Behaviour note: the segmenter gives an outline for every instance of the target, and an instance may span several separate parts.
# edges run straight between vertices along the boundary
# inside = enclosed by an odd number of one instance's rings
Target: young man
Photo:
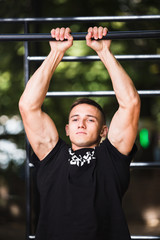
[[[66,50],[72,46],[73,40],[69,28],[58,28],[51,31],[52,37],[58,40],[50,42],[51,50],[49,54],[45,60],[29,81],[19,102],[19,106],[25,129],[29,140],[35,154],[33,162],[37,170],[37,183],[40,196],[40,212],[36,235],[37,240],[130,240],[130,236],[121,205],[122,198],[128,186],[129,178],[129,165],[136,150],[134,143],[137,133],[140,108],[140,99],[132,81],[120,64],[115,59],[110,50],[111,40],[95,40],[100,39],[107,34],[107,28],[89,28],[86,38],[87,45],[96,51],[109,73],[119,106],[119,107],[112,120],[109,129],[105,124],[104,113],[100,106],[93,101],[88,99],[82,99],[75,102],[71,108],[69,116],[69,121],[66,127],[66,133],[69,137],[71,142],[71,148],[59,137],[55,124],[47,114],[42,111],[41,107],[46,95],[52,75],[63,57]],[[102,138],[107,138],[100,144]]]

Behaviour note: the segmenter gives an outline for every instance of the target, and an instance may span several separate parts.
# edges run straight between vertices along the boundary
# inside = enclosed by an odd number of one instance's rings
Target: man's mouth
[[[76,134],[82,134],[86,135],[88,133],[84,132],[80,131],[81,132],[76,132]]]

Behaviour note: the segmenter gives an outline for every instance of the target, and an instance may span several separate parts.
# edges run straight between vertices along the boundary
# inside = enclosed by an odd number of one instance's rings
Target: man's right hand
[[[56,40],[57,41],[52,41],[48,42],[50,43],[51,50],[55,51],[56,50],[60,52],[64,52],[63,53],[73,45],[73,38],[71,34],[70,35],[71,31],[70,28],[66,27],[68,28],[61,27],[63,28],[59,28],[53,29],[51,30],[51,34],[52,38],[55,38]],[[63,41],[66,40],[68,41]]]

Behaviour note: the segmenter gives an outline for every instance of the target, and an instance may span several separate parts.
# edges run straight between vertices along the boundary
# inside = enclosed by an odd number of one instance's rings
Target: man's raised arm
[[[110,46],[111,42],[110,40],[105,40],[95,41],[90,38],[94,38],[95,40],[100,39],[107,34],[107,28],[98,27],[88,28],[88,33],[86,37],[87,43],[88,46],[95,50],[106,67],[111,78],[112,83],[119,106],[118,110],[113,117],[109,129],[108,134],[108,138],[113,145],[123,154],[127,155],[131,150],[135,141],[137,133],[138,127],[138,123],[140,111],[140,99],[138,94],[131,79],[113,55],[110,50]]]
[[[19,107],[25,129],[28,139],[34,151],[41,161],[49,153],[56,144],[58,140],[58,133],[55,124],[47,114],[43,112],[41,108],[47,92],[48,90],[51,78],[56,68],[62,59],[66,50],[72,46],[73,42],[73,38],[70,34],[70,28],[56,28],[51,31],[52,38],[56,38],[57,41],[51,41],[50,44],[51,49],[49,54],[41,65],[33,75],[28,82],[19,102]],[[68,41],[63,41],[65,39]]]

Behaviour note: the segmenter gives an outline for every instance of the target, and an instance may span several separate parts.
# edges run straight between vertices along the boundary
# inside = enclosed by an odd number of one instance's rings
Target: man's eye
[[[89,122],[94,122],[94,119],[88,119]]]
[[[78,119],[76,118],[74,119],[71,120],[73,121],[78,121]]]

